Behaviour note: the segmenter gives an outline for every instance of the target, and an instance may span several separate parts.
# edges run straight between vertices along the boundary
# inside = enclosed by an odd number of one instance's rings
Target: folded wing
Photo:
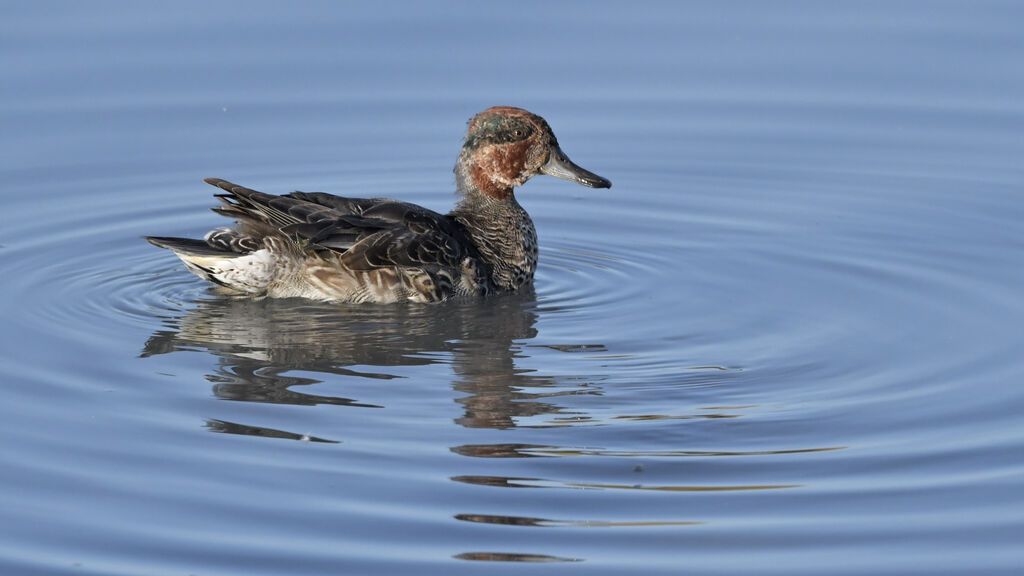
[[[324,193],[295,192],[281,196],[258,192],[220,179],[205,180],[227,193],[216,195],[224,204],[214,209],[217,213],[239,220],[238,237],[228,239],[237,246],[255,245],[249,239],[276,233],[285,236],[297,243],[305,250],[315,252],[326,258],[332,252],[350,270],[370,270],[382,267],[413,267],[431,271],[441,268],[458,268],[468,256],[477,259],[478,255],[458,223],[446,216],[414,204],[386,199],[361,199],[340,197]]]

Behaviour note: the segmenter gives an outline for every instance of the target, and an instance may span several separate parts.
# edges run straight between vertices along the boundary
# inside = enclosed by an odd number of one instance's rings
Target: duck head
[[[513,188],[523,184],[534,175],[545,174],[572,181],[593,188],[610,188],[610,181],[584,169],[573,163],[560,148],[553,132],[544,119],[523,109],[511,107],[492,107],[478,114],[470,121],[466,138],[455,169],[460,191],[464,193],[478,192],[495,199],[504,199],[511,196]]]

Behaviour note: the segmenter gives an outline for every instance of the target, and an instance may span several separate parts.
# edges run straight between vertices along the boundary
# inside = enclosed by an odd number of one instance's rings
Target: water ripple
[[[802,484],[750,484],[728,485],[655,485],[639,483],[633,484],[620,484],[596,482],[564,481],[525,477],[477,476],[458,476],[451,479],[456,482],[482,486],[514,488],[560,488],[606,490],[646,491],[653,492],[721,492],[775,490],[796,488],[800,488]]]
[[[267,496],[295,489],[280,477],[296,473],[352,492],[341,495],[327,488],[289,498],[288,511],[329,523],[338,509],[380,529],[416,508],[420,530],[431,534],[451,521],[472,528],[534,527],[572,531],[604,527],[615,534],[693,526],[695,534],[725,524],[756,523],[755,512],[721,511],[722,499],[742,494],[786,523],[791,503],[861,495],[870,477],[869,496],[960,489],[981,473],[947,471],[927,481],[908,471],[938,459],[982,460],[995,444],[1011,452],[1020,442],[981,440],[978,429],[998,430],[1008,417],[995,408],[1015,398],[1008,388],[973,396],[956,385],[1015,364],[1015,340],[1004,333],[981,347],[969,339],[1020,305],[1012,282],[984,272],[1000,259],[958,234],[953,215],[934,207],[928,219],[904,221],[893,215],[922,209],[913,202],[876,209],[885,202],[866,191],[851,199],[833,189],[811,190],[767,169],[761,177],[662,176],[691,190],[673,200],[641,190],[666,184],[625,172],[640,194],[613,217],[617,235],[602,237],[612,215],[601,202],[554,196],[533,202],[543,241],[534,292],[432,305],[363,306],[233,298],[218,295],[170,255],[143,242],[147,233],[200,234],[217,223],[206,195],[157,190],[151,205],[124,202],[131,185],[54,216],[51,235],[38,235],[33,221],[17,221],[2,240],[12,322],[27,337],[56,347],[108,354],[110,381],[91,384],[125,397],[152,396],[160,401],[129,416],[98,410],[125,430],[142,423],[151,436],[118,439],[113,450],[69,440],[62,450],[104,461],[142,461],[153,443],[163,444],[160,480],[171,484],[164,506],[217,509],[219,516],[277,517],[283,510]],[[450,558],[502,562],[575,562],[587,560],[568,547],[551,550],[524,542],[511,551],[501,546],[445,547]],[[40,364],[36,355],[10,359],[3,370],[74,398],[92,397],[67,363]],[[25,474],[45,473],[69,484],[100,483],[97,469],[19,463]],[[448,496],[430,507],[413,497],[396,511],[376,499],[381,485],[405,494],[430,489]],[[904,439],[940,415],[953,438],[926,447]],[[199,460],[228,478],[190,481],[172,470]],[[132,480],[146,475],[131,469],[105,489],[140,496]],[[824,194],[835,204],[815,209],[819,220],[811,223],[788,212],[817,203]],[[283,484],[249,486],[242,500],[230,496],[247,478],[265,476]],[[183,546],[212,537],[213,528],[174,535]],[[725,172],[757,171],[756,165],[722,163],[713,169]],[[930,405],[936,391],[961,397],[956,404]],[[997,484],[1010,473],[1002,468],[985,476]],[[27,439],[48,437],[23,426],[17,432]],[[429,481],[409,481],[410,470],[426,471]],[[344,461],[341,467],[310,455],[329,454]],[[772,194],[774,203],[753,202],[754,193]],[[1000,220],[988,213],[977,220],[996,227]],[[527,491],[470,490],[481,487],[523,488]],[[199,352],[183,362],[175,352]],[[682,499],[686,510],[665,512]],[[506,432],[516,438],[479,439]]]
[[[806,454],[847,449],[843,446],[747,451],[672,450],[623,450],[595,448],[580,448],[534,445],[520,444],[499,444],[497,445],[464,445],[452,448],[453,452],[466,456],[485,458],[520,458],[543,457],[592,456],[623,458],[735,457]]]

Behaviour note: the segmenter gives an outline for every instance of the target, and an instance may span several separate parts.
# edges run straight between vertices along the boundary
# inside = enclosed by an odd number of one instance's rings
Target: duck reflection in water
[[[193,310],[165,319],[166,329],[155,332],[145,344],[142,356],[201,349],[218,357],[219,365],[209,377],[216,397],[227,400],[298,405],[330,404],[358,408],[386,408],[386,400],[317,395],[301,391],[302,387],[347,377],[385,380],[400,377],[387,368],[448,363],[452,364],[451,387],[462,394],[453,399],[464,408],[456,423],[469,428],[508,428],[516,426],[517,419],[561,412],[563,408],[555,403],[559,395],[581,393],[578,388],[567,392],[562,381],[515,367],[525,343],[536,336],[537,304],[532,290],[485,300],[451,301],[428,305],[354,305],[324,304],[296,299],[255,301],[248,299],[217,297],[199,301]],[[312,439],[298,434],[212,419],[207,426],[216,431],[255,435]],[[528,391],[549,388],[550,394]]]

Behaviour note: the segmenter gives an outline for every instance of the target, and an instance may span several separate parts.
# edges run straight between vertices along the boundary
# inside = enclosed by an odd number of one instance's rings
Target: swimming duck
[[[513,189],[538,174],[546,174],[594,188],[609,188],[612,182],[575,165],[562,150],[545,119],[517,107],[493,107],[472,118],[454,170],[459,198],[453,210],[444,215],[411,203],[382,198],[364,199],[342,197],[320,192],[277,195],[262,193],[215,177],[204,180],[224,191],[215,195],[223,203],[212,210],[237,221],[235,228],[222,227],[209,232],[203,240],[165,237],[146,237],[151,244],[173,251],[191,272],[232,292],[258,297],[302,297],[316,300],[353,302],[440,301],[453,296],[515,291],[532,283],[537,264],[538,246],[534,223],[514,197]]]

